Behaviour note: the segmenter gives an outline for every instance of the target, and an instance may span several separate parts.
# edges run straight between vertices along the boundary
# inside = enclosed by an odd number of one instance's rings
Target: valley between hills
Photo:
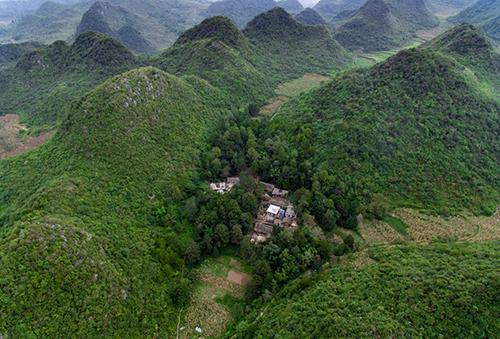
[[[219,2],[178,1],[174,2],[92,2],[32,3],[33,8],[0,3],[2,21],[13,21],[0,27],[0,58],[0,338],[500,338],[500,163],[500,57],[494,24],[500,3],[490,0],[372,0],[364,1],[322,0],[311,10],[297,1],[224,0]]]

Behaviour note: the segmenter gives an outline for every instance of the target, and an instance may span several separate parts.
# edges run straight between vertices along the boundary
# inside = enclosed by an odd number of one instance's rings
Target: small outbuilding
[[[272,192],[272,195],[276,197],[286,198],[285,197],[287,196],[288,192],[289,191],[278,189],[280,188],[274,188]]]
[[[288,206],[286,212],[285,211],[285,216],[291,218],[296,218],[297,216],[293,208],[293,206]]]

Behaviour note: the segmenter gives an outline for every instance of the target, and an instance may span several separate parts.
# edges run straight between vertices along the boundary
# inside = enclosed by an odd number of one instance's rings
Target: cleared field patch
[[[185,316],[184,321],[181,326],[180,338],[206,338],[216,336],[224,332],[226,327],[232,320],[232,319],[226,306],[220,304],[211,299],[200,297],[195,295],[191,299],[190,306]],[[196,331],[198,327],[202,331],[200,332]]]
[[[231,308],[237,304],[241,304],[245,294],[245,287],[251,280],[251,267],[242,263],[230,256],[219,256],[221,257],[207,259],[201,264],[199,269],[200,273],[191,298],[191,303],[180,326],[184,330],[180,331],[180,338],[205,338],[217,336],[224,332],[227,325],[233,320],[231,316]],[[202,332],[196,331],[197,326]]]
[[[4,116],[0,116],[0,159],[26,152],[39,146],[46,142],[54,134],[55,130],[42,132],[35,136],[24,134],[28,129],[19,122],[19,116],[14,114],[8,114]]]
[[[262,107],[259,112],[259,115],[268,117],[272,117],[274,113],[278,110],[281,105],[289,99],[288,97],[281,95],[276,98],[272,98],[270,99],[270,103]]]
[[[276,91],[278,95],[281,95],[287,97],[293,97],[305,91],[315,88],[319,86],[324,82],[330,80],[330,77],[322,76],[322,75],[306,73],[303,77],[281,85]]]
[[[384,244],[401,243],[405,242],[405,237],[390,226],[387,222],[378,220],[365,221],[365,222],[360,232],[363,237],[368,245],[379,244]]]

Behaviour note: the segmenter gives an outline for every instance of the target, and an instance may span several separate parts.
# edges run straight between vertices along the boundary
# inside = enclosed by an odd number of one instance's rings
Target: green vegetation
[[[323,17],[328,20],[333,20],[335,16],[343,12],[348,11],[356,11],[367,1],[365,0],[321,0],[314,6],[314,10],[320,14]]]
[[[396,206],[405,206],[441,212],[446,215],[468,209],[480,214],[490,214],[496,209],[499,197],[495,187],[500,174],[495,163],[499,153],[496,141],[499,137],[496,122],[500,113],[500,103],[484,94],[483,87],[470,72],[451,58],[428,50],[405,50],[369,69],[359,69],[342,73],[327,84],[285,104],[280,111],[284,119],[298,123],[311,123],[315,135],[316,161],[327,163],[336,177],[356,181],[356,191],[370,200],[373,193],[381,193]]]
[[[298,14],[295,17],[296,20],[301,23],[307,25],[326,25],[326,22],[324,18],[317,12],[311,8],[306,8],[306,9],[302,11]]]
[[[11,42],[12,39],[17,42],[32,41],[37,41],[44,44],[50,44],[58,40],[62,40],[66,41],[70,39],[74,36],[75,30],[83,14],[91,4],[87,2],[78,2],[74,4],[67,4],[49,1],[46,1],[32,14],[24,16],[10,25],[6,27],[6,31],[0,35],[0,41],[5,42]]]
[[[322,76],[315,74],[306,74],[301,78],[285,83],[279,87],[277,91],[276,91],[278,95],[283,95],[287,97],[293,97],[298,95],[301,93],[317,87],[331,79],[328,77]]]
[[[42,44],[34,42],[24,42],[26,43],[14,44],[6,44],[0,45],[0,69],[3,68],[13,66],[24,53],[43,46]]]
[[[273,0],[224,0],[211,3],[209,7],[204,11],[203,15],[207,18],[215,16],[224,16],[228,18],[240,29],[244,28],[247,23],[253,19],[256,15],[269,10],[277,6],[276,2]]]
[[[22,56],[15,67],[4,69],[0,74],[0,85],[4,90],[0,92],[0,114],[14,113],[21,115],[21,121],[31,126],[47,125],[52,126],[60,122],[63,117],[69,102],[98,85],[110,77],[139,66],[140,62],[122,44],[115,40],[99,33],[87,32],[79,36],[71,46],[61,41],[56,42],[51,45],[30,51]]]
[[[498,320],[500,313],[498,290],[500,279],[497,262],[500,255],[500,244],[496,242],[485,243],[439,244],[424,247],[414,246],[385,249],[371,248],[365,255],[372,264],[362,267],[349,267],[335,266],[314,277],[305,277],[288,286],[263,308],[257,308],[231,329],[225,338],[235,335],[239,338],[272,337],[297,338],[364,338],[368,337],[449,338],[495,337],[500,331]]]
[[[280,1],[276,1],[276,5],[284,9],[289,13],[294,14],[298,13],[304,10],[304,8],[301,3],[297,0],[282,0]]]
[[[176,279],[164,280],[179,264],[175,256],[183,255],[190,246],[189,228],[183,232],[184,223],[166,218],[158,219],[164,199],[175,202],[190,190],[182,192],[178,189],[189,182],[186,175],[196,165],[199,152],[206,141],[206,136],[222,115],[220,108],[212,109],[206,100],[217,92],[208,85],[194,87],[185,81],[152,68],[145,68],[125,73],[106,82],[72,104],[69,114],[51,141],[35,150],[0,162],[0,222],[3,231],[0,242],[1,274],[0,312],[6,316],[0,326],[0,333],[15,337],[35,336],[48,337],[56,334],[67,337],[132,336],[168,336],[174,329],[175,308],[185,302],[178,292],[189,285],[188,281]],[[173,206],[163,214],[169,216]],[[172,185],[172,178],[180,178]]]
[[[478,25],[483,28],[487,36],[497,44],[500,44],[500,31],[499,27],[500,19],[500,2],[497,0],[480,0],[468,7],[458,14],[446,20],[456,24],[460,24],[465,22]]]
[[[500,81],[498,80],[500,76],[500,54],[494,50],[490,42],[479,28],[470,24],[465,23],[457,26],[432,40],[422,45],[421,48],[429,48],[454,57],[460,63],[474,71],[474,74],[479,78],[486,90],[496,91],[500,95]]]
[[[325,26],[311,26],[303,25],[294,20],[288,13],[281,8],[276,8],[255,17],[242,32],[249,40],[256,50],[265,68],[264,73],[270,75],[276,75],[281,80],[287,80],[300,77],[307,73],[314,73],[328,76],[332,73],[352,66],[354,61],[332,36]]]
[[[406,0],[402,1],[386,0],[369,0],[346,22],[339,27],[335,32],[334,37],[348,50],[365,53],[389,50],[409,44],[415,36],[415,31],[422,29],[435,27],[439,25],[438,19],[428,8],[425,0]]]

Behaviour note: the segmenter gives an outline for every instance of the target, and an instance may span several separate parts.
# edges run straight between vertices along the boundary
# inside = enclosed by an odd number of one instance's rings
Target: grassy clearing
[[[363,227],[360,231],[362,236],[368,245],[382,244],[386,244],[403,243],[405,240],[404,236],[398,232],[386,222],[377,220],[371,220],[364,223]]]
[[[355,56],[354,58],[355,64],[356,66],[361,67],[369,67],[375,64],[375,60],[374,60],[359,56]]]
[[[378,63],[384,61],[388,58],[396,54],[402,50],[406,49],[415,48],[422,44],[425,40],[419,38],[414,40],[414,42],[410,45],[395,49],[387,51],[376,53],[361,55],[360,57],[374,60]]]
[[[232,319],[226,306],[224,306],[210,299],[202,298],[194,295],[191,299],[191,304],[185,316],[184,321],[181,326],[180,338],[206,338],[216,336],[224,332],[227,325]],[[202,332],[200,333],[196,331],[196,327],[200,328]]]
[[[316,74],[311,74],[307,73],[303,77],[281,85],[276,91],[278,95],[282,95],[288,97],[293,97],[305,91],[315,88],[319,86],[324,82],[328,81],[331,78],[323,76]]]

